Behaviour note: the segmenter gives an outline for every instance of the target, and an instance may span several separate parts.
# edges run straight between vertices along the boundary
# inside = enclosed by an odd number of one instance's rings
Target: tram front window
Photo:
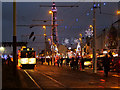
[[[25,52],[27,51],[22,51],[21,54],[21,58],[35,58],[35,52],[33,51],[29,51]]]

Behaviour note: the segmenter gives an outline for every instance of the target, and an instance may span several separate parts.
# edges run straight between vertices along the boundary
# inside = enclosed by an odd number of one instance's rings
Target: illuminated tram
[[[34,48],[30,48],[22,47],[21,50],[18,50],[18,66],[20,67],[24,67],[29,68],[30,67],[34,68],[36,65],[36,52],[32,49]]]

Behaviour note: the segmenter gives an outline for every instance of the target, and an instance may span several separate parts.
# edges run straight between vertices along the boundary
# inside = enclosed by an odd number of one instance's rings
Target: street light
[[[49,38],[48,41],[51,41]]]
[[[93,30],[93,26],[91,25],[88,27],[92,28],[92,32]]]
[[[50,14],[54,13],[50,10],[49,13]]]
[[[46,42],[46,26],[43,26],[43,28],[45,31],[44,35],[45,37],[45,65],[46,63],[46,45],[47,47]]]
[[[120,11],[118,9],[117,11],[117,15],[120,15]]]
[[[1,46],[0,48],[0,52],[4,53],[2,52],[4,52],[5,48]]]
[[[119,35],[120,31],[119,33],[120,27],[120,22],[118,22],[118,31],[117,35],[118,41],[118,48],[120,51],[120,48],[119,45],[120,47],[119,42]],[[120,20],[120,10],[117,10],[118,20]]]
[[[46,29],[46,26],[43,26],[43,29]]]

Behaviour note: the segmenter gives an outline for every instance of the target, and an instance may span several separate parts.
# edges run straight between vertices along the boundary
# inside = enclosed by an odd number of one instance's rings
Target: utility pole
[[[93,72],[96,73],[97,73],[97,64],[96,51],[96,10],[97,6],[95,6],[95,1],[93,4]]]
[[[17,60],[16,55],[17,57],[16,52],[16,47],[17,49],[16,42],[16,0],[14,0],[13,5],[13,56],[14,66],[13,70],[14,68],[14,73],[16,76],[16,70]]]

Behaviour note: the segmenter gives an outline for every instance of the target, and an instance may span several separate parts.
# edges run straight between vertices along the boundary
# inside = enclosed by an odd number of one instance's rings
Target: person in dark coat
[[[82,56],[81,58],[81,62],[82,70],[84,70],[84,60]]]
[[[72,57],[70,65],[71,67],[71,69],[73,69],[74,63],[74,57]]]
[[[106,54],[103,60],[104,73],[106,77],[108,77],[108,73],[110,69],[110,62],[107,54]]]
[[[11,59],[9,55],[7,56],[8,66],[10,65]]]
[[[79,56],[76,57],[76,63],[75,61],[76,65],[77,70],[78,68],[78,64]]]
[[[60,61],[61,59],[61,64],[60,62],[62,68],[63,61],[63,57],[61,57]]]
[[[58,67],[59,67],[60,59],[57,60]]]

